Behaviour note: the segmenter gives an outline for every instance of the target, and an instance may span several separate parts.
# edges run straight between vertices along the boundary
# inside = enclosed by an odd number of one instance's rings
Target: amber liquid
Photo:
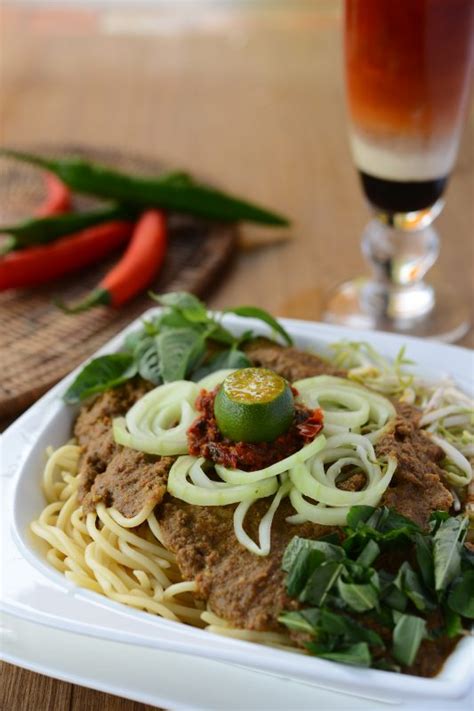
[[[389,211],[409,211],[423,209],[433,204],[441,195],[456,156],[463,116],[467,104],[474,57],[474,0],[346,0],[346,63],[348,104],[351,121],[351,139],[354,156],[367,197],[375,205]]]

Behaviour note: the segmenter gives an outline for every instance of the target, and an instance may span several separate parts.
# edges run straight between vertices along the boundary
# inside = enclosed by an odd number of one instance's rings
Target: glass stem
[[[434,290],[424,282],[425,275],[437,259],[439,252],[439,240],[436,230],[430,225],[420,229],[401,229],[390,225],[387,220],[382,221],[379,216],[368,224],[362,237],[362,252],[373,268],[374,278],[364,287],[363,298],[366,308],[375,315],[383,316],[396,321],[410,320],[426,315],[435,306]]]

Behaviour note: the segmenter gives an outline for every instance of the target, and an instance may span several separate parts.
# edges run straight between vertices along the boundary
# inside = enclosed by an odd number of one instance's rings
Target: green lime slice
[[[225,378],[217,394],[214,405],[214,412],[220,432],[228,439],[252,443],[273,441],[282,434],[287,431],[293,421],[295,408],[292,391],[287,381],[272,371],[264,368],[244,368],[233,372]]]

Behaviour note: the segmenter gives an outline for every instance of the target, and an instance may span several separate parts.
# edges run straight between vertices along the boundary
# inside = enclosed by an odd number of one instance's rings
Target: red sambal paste
[[[288,430],[272,442],[249,443],[245,442],[234,442],[224,437],[219,430],[214,414],[214,401],[219,388],[210,392],[202,390],[196,401],[195,406],[200,414],[188,430],[188,449],[190,454],[194,456],[200,456],[229,468],[237,468],[246,471],[255,471],[266,467],[291,455],[313,440],[323,427],[323,413],[321,409],[312,410],[299,404],[295,404],[295,414],[293,422]]]

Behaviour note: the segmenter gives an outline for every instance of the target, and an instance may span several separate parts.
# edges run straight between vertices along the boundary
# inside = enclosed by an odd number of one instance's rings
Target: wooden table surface
[[[335,283],[366,270],[359,248],[361,232],[368,217],[349,152],[344,113],[341,43],[341,3],[337,0],[292,1],[275,3],[169,3],[140,9],[122,5],[109,9],[29,8],[4,4],[1,17],[0,124],[1,144],[68,142],[115,147],[160,157],[171,164],[204,174],[228,189],[279,209],[293,218],[292,230],[283,233],[247,228],[243,232],[241,254],[209,302],[216,307],[246,302],[257,304],[277,314],[318,319],[324,292]],[[473,296],[474,160],[474,120],[471,112],[444,212],[438,221],[443,251],[434,272],[436,278],[455,284],[466,301]],[[139,710],[144,706],[4,665],[1,706],[9,711]],[[474,346],[473,332],[464,339],[464,344]]]

